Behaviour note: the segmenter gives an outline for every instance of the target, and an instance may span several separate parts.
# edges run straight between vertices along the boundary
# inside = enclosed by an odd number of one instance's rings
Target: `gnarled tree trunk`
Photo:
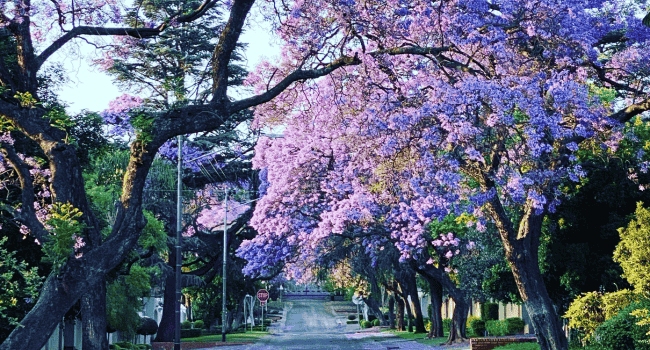
[[[499,199],[495,197],[488,202],[488,209],[495,222],[504,246],[506,259],[510,266],[521,297],[527,310],[535,331],[541,350],[568,350],[568,341],[562,329],[560,321],[543,281],[539,266],[538,251],[543,219],[543,214],[538,214],[531,201],[527,201],[517,232],[502,206]]]
[[[431,328],[428,334],[428,338],[443,337],[444,335],[442,319],[441,311],[442,303],[442,285],[438,282],[432,279],[427,279],[430,288],[431,310],[430,318],[431,324]]]
[[[389,327],[390,329],[394,329],[396,328],[395,315],[395,298],[392,292],[389,298],[388,306],[389,310]]]
[[[102,281],[91,287],[91,290],[82,296],[81,301],[82,337],[82,350],[108,350],[107,327],[106,300],[106,282]]]

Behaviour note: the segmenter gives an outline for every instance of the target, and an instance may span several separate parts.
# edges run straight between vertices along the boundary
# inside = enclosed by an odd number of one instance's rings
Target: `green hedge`
[[[181,329],[191,329],[192,327],[192,322],[188,320],[184,320],[186,321],[181,322]]]
[[[361,327],[364,328],[370,328],[371,326],[371,322],[366,320],[362,320],[360,323]]]
[[[496,303],[484,303],[480,305],[481,309],[481,319],[484,321],[494,320],[498,320],[498,304]]]
[[[194,328],[203,329],[204,327],[204,321],[200,320],[198,320],[194,322]]]
[[[630,314],[633,310],[648,308],[650,307],[650,300],[638,303],[634,303],[624,308],[616,315],[603,323],[596,329],[594,338],[598,344],[605,350],[625,350],[629,349],[642,350],[650,350],[650,344],[648,341],[650,338],[646,333],[648,332],[648,326],[640,326],[636,324],[638,320],[636,317]]]
[[[442,320],[443,324],[443,332],[449,333],[451,327],[452,321],[451,319],[444,319]]]
[[[521,318],[517,317],[512,317],[514,318],[508,318],[505,320],[507,324],[507,334],[512,335],[522,333],[524,330],[525,324],[523,320]]]
[[[471,335],[477,337],[481,337],[485,335],[486,326],[485,325],[485,321],[484,321],[479,318],[474,316],[470,316],[467,321],[467,328]]]
[[[379,319],[375,319],[371,321],[371,324],[374,326],[380,326],[380,321]]]
[[[348,320],[355,320],[357,317],[357,315],[349,315],[347,316]]]
[[[485,326],[487,331],[490,336],[503,336],[508,334],[508,325],[506,321],[504,320],[490,320],[485,322]]]
[[[181,338],[191,338],[198,337],[202,335],[202,329],[181,329]]]

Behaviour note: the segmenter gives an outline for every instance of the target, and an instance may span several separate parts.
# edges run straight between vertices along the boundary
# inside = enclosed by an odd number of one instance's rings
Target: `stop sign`
[[[257,293],[257,297],[260,302],[264,303],[269,299],[269,295],[268,291],[264,289],[260,289]]]

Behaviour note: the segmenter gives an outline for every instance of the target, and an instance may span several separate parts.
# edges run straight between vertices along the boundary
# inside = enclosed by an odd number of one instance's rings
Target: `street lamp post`
[[[279,288],[280,292],[280,302],[282,302],[283,287],[281,284]]]
[[[178,149],[177,172],[177,212],[176,249],[175,253],[176,257],[175,276],[175,284],[176,289],[175,294],[175,327],[174,350],[181,350],[180,338],[181,340],[180,324],[181,314],[180,310],[181,294],[181,269],[182,265],[181,244],[182,234],[181,236],[182,204],[182,180],[181,176],[182,168],[182,141],[183,143],[182,135],[178,135]]]
[[[227,228],[228,196],[228,191],[227,187],[225,191],[224,204],[224,218],[223,241],[223,250],[222,279],[223,285],[222,294],[222,342],[226,342],[226,327],[227,319],[226,296],[227,268]]]

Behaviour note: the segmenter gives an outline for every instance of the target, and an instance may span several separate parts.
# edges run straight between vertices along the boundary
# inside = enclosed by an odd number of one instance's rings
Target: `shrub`
[[[501,321],[497,320],[490,320],[485,322],[485,326],[487,331],[490,336],[503,336],[508,334],[507,322],[505,320]]]
[[[192,322],[188,320],[184,320],[186,321],[181,322],[181,329],[191,329],[192,327]]]
[[[366,320],[362,320],[360,323],[361,327],[364,328],[370,328],[371,326],[371,322]]]
[[[649,336],[647,335],[648,327],[637,325],[637,318],[629,313],[635,310],[649,307],[650,301],[645,301],[640,303],[634,303],[623,309],[615,316],[607,320],[597,328],[594,335],[594,339],[603,349],[612,350],[626,350],[630,349],[641,350],[650,350],[650,343],[648,343]]]
[[[373,327],[374,326],[380,326],[380,321],[379,319],[375,319],[371,321]]]
[[[202,320],[198,320],[194,322],[194,328],[203,329],[204,327],[204,321]]]
[[[451,327],[452,321],[451,319],[444,319],[442,320],[443,324],[443,332],[449,332]]]
[[[523,320],[521,318],[517,317],[512,317],[514,318],[508,318],[505,320],[507,325],[507,334],[510,335],[518,334],[523,332],[524,330],[525,324]]]
[[[535,343],[514,343],[502,346],[500,346],[493,349],[495,350],[539,350],[540,348],[539,344]]]
[[[485,303],[481,304],[481,318],[483,321],[494,320],[498,320],[498,304],[496,303]]]
[[[355,320],[357,316],[358,315],[349,315],[347,316],[348,320]]]
[[[181,328],[181,338],[191,338],[198,337],[202,335],[202,329],[185,329]]]
[[[485,325],[485,321],[482,320],[478,317],[474,316],[470,316],[467,320],[467,328],[473,336],[478,337],[484,336],[485,331],[486,329]]]
[[[349,320],[345,322],[348,324],[356,324],[359,322],[356,320]]]

